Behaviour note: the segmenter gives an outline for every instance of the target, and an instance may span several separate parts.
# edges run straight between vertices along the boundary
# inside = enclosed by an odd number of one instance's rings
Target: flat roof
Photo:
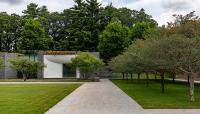
[[[44,53],[42,54],[47,55],[75,55],[79,53],[79,51],[44,51]]]

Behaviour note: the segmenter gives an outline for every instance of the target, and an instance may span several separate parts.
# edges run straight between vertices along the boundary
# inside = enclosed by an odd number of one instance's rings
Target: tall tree
[[[64,15],[66,28],[67,35],[68,33],[67,39],[70,46],[69,49],[72,50],[79,50],[83,51],[85,50],[89,50],[89,49],[88,45],[91,37],[91,33],[86,29],[88,19],[86,15],[86,3],[82,0],[75,0],[75,2],[76,4],[70,9],[64,11]]]
[[[39,17],[39,13],[40,9],[37,4],[33,3],[29,3],[31,4],[27,5],[27,9],[22,12],[23,13],[25,18],[29,18],[38,19]]]
[[[136,39],[145,39],[146,34],[147,35],[151,28],[149,23],[143,22],[139,23],[136,23],[131,29],[131,31],[130,36],[129,36],[132,41]]]
[[[49,40],[45,33],[45,31],[43,27],[41,25],[39,21],[32,19],[27,19],[25,24],[22,29],[21,36],[21,38],[19,42],[19,49],[22,50],[43,50],[48,49],[48,42]]]
[[[129,41],[128,36],[130,31],[128,27],[124,26],[119,22],[111,22],[99,36],[99,43],[98,47],[101,52],[102,52],[102,57],[103,55],[104,60],[108,61],[110,58],[116,56],[121,53],[124,49],[128,47],[130,43],[130,39]]]
[[[169,30],[168,29],[169,34],[181,34],[188,38],[190,38],[199,37],[200,35],[200,19],[197,15],[196,17],[194,10],[193,12],[188,13],[190,14],[182,15],[174,15],[176,14],[172,15],[175,17],[175,21],[170,23],[169,22],[167,27]]]
[[[99,17],[100,8],[101,4],[96,0],[86,0],[86,14],[87,18],[86,25],[87,23],[86,29],[89,33],[90,31],[91,37],[88,43],[87,42],[88,50],[92,51],[96,51],[97,50],[98,40],[98,35],[100,31],[99,29],[100,23],[100,15]]]
[[[17,49],[17,43],[19,36],[20,38],[20,32],[19,34],[21,27],[21,19],[19,15],[13,14],[10,15],[6,13],[2,12],[1,14],[0,12],[0,29],[1,45],[1,51],[9,51],[7,52],[16,51]]]
[[[136,12],[134,17],[135,19],[135,23],[140,22],[146,22],[150,24],[152,26],[150,27],[154,27],[157,26],[157,22],[154,20],[153,20],[151,15],[146,14],[144,9],[142,8],[141,10]]]

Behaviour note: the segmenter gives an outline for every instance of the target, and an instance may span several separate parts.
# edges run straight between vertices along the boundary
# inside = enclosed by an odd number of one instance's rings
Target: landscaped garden
[[[72,92],[73,91],[81,85],[75,84],[77,85],[70,84],[68,85],[0,85],[0,96],[1,94],[0,101],[0,114],[42,114],[46,112],[46,111]]]
[[[189,86],[187,83],[183,82],[177,82],[173,83],[172,81],[166,81],[165,84],[165,93],[161,93],[160,82],[160,80],[154,81],[156,80],[151,80],[149,81],[149,85],[147,88],[146,84],[146,80],[144,79],[140,80],[112,80],[112,82],[118,86],[121,89],[128,95],[132,98],[144,108],[147,109],[191,109],[195,109],[200,107],[200,96],[199,85],[196,85],[195,88],[196,88],[195,91],[196,101],[194,102],[189,102],[188,99],[189,95],[188,97]]]

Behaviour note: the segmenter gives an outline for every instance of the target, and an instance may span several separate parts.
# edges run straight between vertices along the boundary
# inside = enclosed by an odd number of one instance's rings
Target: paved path
[[[0,82],[0,86],[2,84],[83,84],[86,82]]]
[[[105,80],[101,80],[101,82],[87,83],[84,84],[73,92],[68,96],[66,97],[56,105],[44,114],[200,114],[200,110],[198,109],[144,109],[128,96],[116,86],[111,82],[109,80],[103,79]]]
[[[60,102],[48,111],[47,110],[46,114],[136,114],[143,110],[139,105],[122,91],[116,86],[113,83],[106,79],[105,79],[100,82],[88,83],[86,83],[77,89],[72,93],[68,96],[66,97]]]

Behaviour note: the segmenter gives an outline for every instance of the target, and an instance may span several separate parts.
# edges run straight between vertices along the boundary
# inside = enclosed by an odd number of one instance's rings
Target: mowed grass
[[[88,82],[91,80],[87,80],[73,79],[27,79],[26,82]],[[24,82],[24,80],[22,79],[0,79],[0,82]]]
[[[68,85],[0,85],[0,114],[42,114],[61,100],[81,85],[75,84],[70,84]]]
[[[161,85],[159,81],[155,81],[151,80],[149,84],[149,87],[146,86],[145,81],[146,80],[141,80],[139,84],[137,80],[130,81],[124,80],[112,80],[113,84],[114,83],[137,102],[144,108],[147,109],[200,109],[200,89],[199,85],[196,85],[195,88],[195,95],[196,101],[194,102],[190,102],[188,101],[189,95],[189,86],[187,83],[181,82],[172,83],[171,81],[167,81],[165,85],[165,93],[161,93]]]

